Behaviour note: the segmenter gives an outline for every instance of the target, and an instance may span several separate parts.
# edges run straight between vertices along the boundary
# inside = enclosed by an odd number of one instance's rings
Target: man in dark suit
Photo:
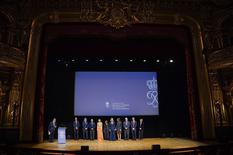
[[[140,119],[139,126],[139,131],[138,129],[139,133],[139,139],[143,139],[144,123],[143,119]]]
[[[137,122],[136,122],[134,117],[132,117],[131,126],[132,139],[135,140],[136,140],[136,132],[137,126]]]
[[[115,123],[113,118],[110,119],[109,128],[110,136],[109,140],[111,141],[115,141],[116,139],[115,133],[116,129]]]
[[[95,136],[95,131],[96,125],[93,119],[92,118],[90,124],[89,122],[90,136],[90,140],[94,140]]]
[[[56,123],[56,118],[52,118],[54,119],[49,123],[48,129],[49,141],[52,142],[53,142],[54,138],[55,131],[57,126]]]
[[[88,139],[88,125],[87,118],[84,118],[83,122],[82,123],[82,129],[83,139]]]
[[[80,124],[76,116],[75,119],[73,123],[74,135],[74,139],[78,140],[79,136],[79,130]]]
[[[129,134],[130,122],[129,122],[127,117],[126,116],[124,123],[123,121],[124,135],[124,139],[127,140],[129,139]]]
[[[109,124],[107,120],[106,120],[104,124],[104,132],[103,130],[104,134],[104,140],[109,140]]]

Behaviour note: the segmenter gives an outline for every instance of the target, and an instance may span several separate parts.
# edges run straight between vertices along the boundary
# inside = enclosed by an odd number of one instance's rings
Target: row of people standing
[[[82,128],[82,137],[83,139],[87,139],[94,140],[96,131],[97,131],[97,139],[100,141],[105,140],[109,140],[113,141],[117,139],[117,140],[121,140],[122,138],[122,132],[123,130],[124,140],[128,140],[131,132],[132,138],[134,140],[136,140],[137,136],[137,132],[138,134],[138,138],[141,139],[143,138],[144,126],[144,124],[143,119],[140,119],[138,124],[134,117],[132,117],[131,123],[126,116],[123,125],[120,119],[121,118],[117,118],[116,124],[113,118],[112,117],[108,123],[108,120],[105,120],[104,125],[103,124],[99,118],[96,126],[96,124],[93,119],[92,120],[91,118],[89,123],[86,118],[83,119],[82,124],[80,124],[77,117],[75,117],[75,119],[73,123],[74,135],[74,139],[79,139],[79,136],[80,128]],[[48,129],[49,140],[53,142],[54,136],[54,134],[57,127],[56,122],[56,118],[54,118],[52,122],[50,122]]]
[[[130,132],[131,130],[132,139],[136,141],[137,135],[138,132],[138,138],[141,139],[143,138],[144,126],[143,118],[142,120],[141,118],[138,124],[137,123],[137,122],[133,116],[131,122],[129,121],[127,117],[126,118],[122,125],[120,118],[117,118],[116,124],[113,118],[112,117],[108,123],[108,120],[105,120],[104,125],[103,124],[101,121],[101,119],[98,119],[97,126],[98,127],[96,127],[95,123],[93,119],[90,120],[90,123],[88,123],[87,118],[84,118],[83,122],[82,123],[82,135],[83,139],[89,139],[94,140],[95,138],[95,128],[97,128],[96,131],[97,131],[97,139],[100,141],[104,139],[105,140],[121,140],[122,138],[122,132],[123,130],[124,139],[127,140],[128,140],[130,136]],[[75,139],[79,139],[78,134],[79,136],[79,131],[80,125],[78,120],[76,116],[75,119],[74,123],[73,121],[74,133],[74,137]],[[89,132],[89,136],[88,134]]]

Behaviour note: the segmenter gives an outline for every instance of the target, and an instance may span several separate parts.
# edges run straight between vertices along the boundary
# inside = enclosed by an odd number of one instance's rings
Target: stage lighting
[[[172,59],[170,59],[169,62],[172,63],[175,61]]]
[[[72,59],[72,62],[75,62],[75,59]]]
[[[155,61],[158,63],[161,61],[158,59]]]
[[[133,59],[128,60],[131,62],[133,62]]]
[[[69,64],[67,63],[65,65],[67,68]]]
[[[59,59],[56,61],[61,62],[61,60]]]
[[[98,60],[101,62],[104,60],[102,59]]]
[[[90,60],[87,59],[84,61],[88,62]]]
[[[144,59],[143,62],[146,62],[148,60]]]
[[[115,58],[115,62],[118,62],[120,60],[116,59]]]

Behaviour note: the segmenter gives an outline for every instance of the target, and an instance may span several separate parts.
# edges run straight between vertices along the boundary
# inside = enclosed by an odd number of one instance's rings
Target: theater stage
[[[162,150],[163,149],[170,149],[172,150],[190,148],[196,148],[200,146],[206,146],[210,145],[210,144],[189,139],[179,138],[146,138],[142,140],[132,140],[124,141],[126,140],[116,141],[104,141],[100,142],[96,140],[93,141],[89,140],[77,140],[79,141],[71,140],[67,140],[66,144],[58,144],[57,141],[56,141],[52,143],[47,142],[36,144],[18,144],[17,147],[22,148],[27,148],[43,150],[48,150],[53,151],[51,150],[62,151],[79,151],[81,150],[81,146],[89,146],[89,151],[137,151],[150,150],[152,149],[152,145],[160,145]]]

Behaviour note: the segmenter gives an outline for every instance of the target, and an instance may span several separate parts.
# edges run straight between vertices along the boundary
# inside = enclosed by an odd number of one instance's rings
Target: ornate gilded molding
[[[209,54],[208,59],[208,64],[209,69],[214,70],[225,68],[233,68],[233,46],[225,48],[224,49],[218,50]]]
[[[2,67],[13,68],[17,69],[24,70],[25,62],[25,56],[24,52],[19,49],[15,48],[12,47],[3,43],[0,43],[0,66]]]
[[[100,10],[98,13],[96,20],[97,21],[105,25],[108,25],[117,29],[127,26],[132,25],[130,24],[138,23],[139,21],[138,17],[136,17],[136,15],[133,11],[132,13],[133,7],[132,9],[132,4],[128,3],[126,2],[128,1],[115,1],[117,0],[110,1],[106,1],[108,0],[102,1],[96,0],[97,5]]]
[[[12,79],[9,94],[9,99],[7,107],[7,110],[5,111],[6,117],[4,123],[5,123],[4,126],[11,127],[19,127],[19,122],[20,106],[22,87],[23,81],[23,72],[21,71],[15,71],[11,73],[14,78]]]
[[[213,98],[214,115],[215,117],[215,126],[223,126],[228,124],[227,116],[224,104],[223,95],[222,89],[219,80],[219,75],[217,71],[215,70],[211,70],[209,74],[211,85],[211,90]]]

